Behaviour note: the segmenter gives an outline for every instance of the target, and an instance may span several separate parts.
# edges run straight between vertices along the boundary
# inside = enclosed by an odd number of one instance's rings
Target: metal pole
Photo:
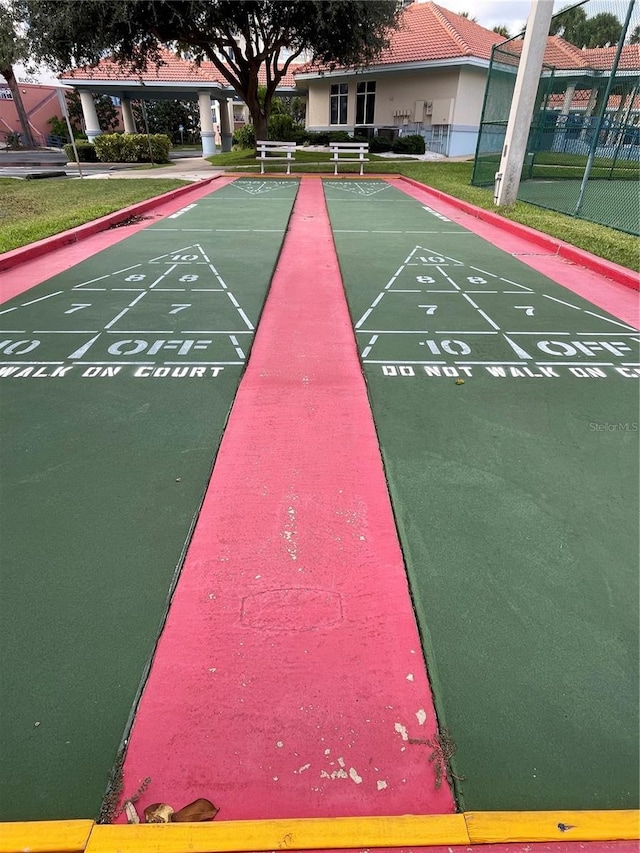
[[[600,114],[597,119],[595,132],[592,138],[587,162],[582,181],[579,195],[575,210],[575,215],[579,215],[583,204],[585,192],[591,171],[599,138],[606,113],[607,106],[617,70],[622,49],[626,36],[633,8],[635,4],[635,0],[629,0],[629,4],[625,21],[623,25],[611,71],[605,90],[603,101],[603,106]]]
[[[148,144],[150,156],[151,166],[154,162],[153,157],[152,147],[150,138],[145,101],[140,100],[144,122]]]
[[[525,154],[527,149],[534,106],[536,100],[553,9],[553,0],[532,0],[530,12],[527,22],[522,52],[517,74],[499,171],[501,178],[497,199],[497,205],[510,205],[516,202]]]
[[[61,87],[57,87],[56,90],[59,103],[65,119],[70,139],[79,173],[79,177],[83,179],[83,174],[72,128],[67,107],[66,100],[63,95],[63,91]]]
[[[636,84],[631,91],[631,96],[629,106],[623,119],[620,124],[620,127],[618,139],[612,164],[609,171],[609,180],[613,179],[613,174],[621,148],[623,144],[627,128],[627,121],[632,107],[636,98],[638,90],[638,84]],[[621,96],[622,99],[626,95],[626,91]]]

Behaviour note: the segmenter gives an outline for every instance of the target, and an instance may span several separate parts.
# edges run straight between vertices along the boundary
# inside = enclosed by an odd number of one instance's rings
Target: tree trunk
[[[6,68],[0,68],[0,72],[5,78],[12,94],[14,103],[22,131],[24,145],[28,148],[34,148],[35,146],[31,128],[29,124],[28,119],[22,100],[18,82],[15,77],[12,66]]]

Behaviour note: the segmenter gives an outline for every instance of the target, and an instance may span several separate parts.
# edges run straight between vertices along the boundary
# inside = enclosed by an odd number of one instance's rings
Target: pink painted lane
[[[451,197],[443,198],[444,194],[406,179],[392,180],[388,182],[407,195],[430,207],[536,270],[567,289],[581,296],[627,323],[640,327],[640,300],[636,289],[607,277],[601,273],[561,257],[556,251],[531,242],[527,235],[531,229],[523,228],[521,234],[516,233],[517,224],[493,214],[491,221],[479,218],[472,212],[488,213]],[[634,273],[625,270],[630,279]],[[505,227],[498,223],[492,220],[501,220]],[[601,260],[592,255],[594,262]],[[588,253],[581,252],[586,260]]]
[[[124,765],[123,793],[130,796],[147,776],[152,780],[138,803],[140,809],[161,799],[179,807],[203,795],[220,807],[219,820],[451,812],[455,806],[446,781],[439,779],[438,760],[430,761],[436,721],[376,438],[343,290],[320,182],[303,179],[247,370],[239,390],[130,737]]]

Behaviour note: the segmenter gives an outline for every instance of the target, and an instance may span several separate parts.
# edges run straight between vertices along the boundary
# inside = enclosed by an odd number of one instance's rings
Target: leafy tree
[[[581,40],[584,36],[587,17],[586,13],[580,5],[576,7],[566,7],[553,17],[551,22],[550,31],[550,35],[559,35],[567,41],[577,46],[582,47],[583,42]]]
[[[619,41],[622,30],[622,24],[614,14],[606,12],[602,12],[587,20],[587,28],[585,44],[587,48],[601,47],[607,44],[616,45]]]
[[[199,132],[198,115],[197,107],[192,103],[185,101],[173,100],[169,101],[145,101],[145,110],[150,134],[167,134],[174,144],[178,144],[183,140],[179,129],[182,125],[185,139],[192,139]],[[140,102],[132,102],[132,109],[137,128],[146,132],[143,113]]]
[[[506,39],[510,39],[511,35],[506,25],[498,25],[493,27],[493,31]]]
[[[562,9],[552,20],[550,31],[551,35],[559,35],[567,41],[580,48],[585,47],[590,48],[601,47],[607,44],[616,45],[622,32],[622,24],[614,14],[607,12],[602,12],[589,19],[582,7]]]
[[[208,59],[248,105],[258,139],[266,136],[268,119],[276,88],[292,63],[306,51],[324,64],[358,65],[370,62],[388,42],[389,33],[397,24],[400,9],[395,0],[205,0],[75,0],[19,0],[23,5],[34,55],[59,68],[96,63],[110,51],[117,59],[139,69],[159,59],[159,46],[176,47],[196,61]],[[262,105],[258,97],[258,72],[262,67],[266,73],[266,95]]]
[[[473,18],[468,11],[463,11],[458,13],[460,17],[466,18],[472,22],[477,23],[477,19],[474,15]]]
[[[634,28],[631,34],[629,41],[630,44],[636,44],[640,43],[640,24]]]
[[[27,38],[18,34],[19,16],[12,3],[0,4],[0,73],[5,79],[12,94],[23,136],[23,143],[29,148],[35,147],[32,132],[22,100],[18,83],[13,69],[13,65],[27,58],[29,54]]]
[[[94,101],[99,123],[101,130],[106,131],[114,130],[118,125],[118,112],[111,99],[108,95],[94,95]],[[71,90],[66,93],[66,98],[70,121],[72,127],[81,132],[84,118],[81,103],[80,96],[77,90]]]

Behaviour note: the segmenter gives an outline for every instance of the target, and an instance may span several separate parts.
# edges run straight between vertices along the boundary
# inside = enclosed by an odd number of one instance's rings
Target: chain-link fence
[[[634,0],[586,0],[553,17],[537,94],[518,199],[635,234],[640,234],[640,10]],[[500,160],[523,42],[521,35],[494,47],[491,59],[472,179],[474,186],[493,185]]]

